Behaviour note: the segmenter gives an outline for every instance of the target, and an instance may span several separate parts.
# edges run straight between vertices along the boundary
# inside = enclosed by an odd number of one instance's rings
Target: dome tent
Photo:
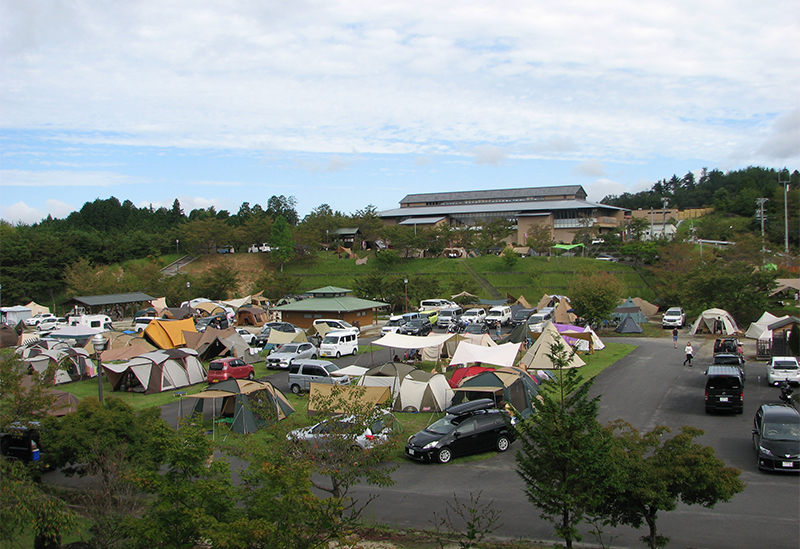
[[[420,370],[413,370],[402,379],[397,397],[393,407],[395,411],[414,412],[441,412],[451,405],[453,398],[453,391],[450,387],[444,375],[440,373],[431,373]]]
[[[230,430],[237,433],[246,434],[254,432],[271,421],[279,421],[286,418],[295,411],[283,393],[269,382],[233,379],[229,379],[208,387],[192,397],[198,399],[192,413],[203,414],[204,400],[222,398],[219,416],[225,418],[230,418]]]
[[[484,398],[492,398],[498,406],[501,401],[508,403],[524,418],[529,416],[533,413],[535,397],[539,394],[535,381],[525,372],[517,368],[500,368],[500,369],[483,372],[471,377],[465,378],[454,391],[453,404]]]
[[[703,311],[697,319],[690,327],[689,335],[695,335],[698,333],[719,333],[725,335],[733,335],[739,330],[735,320],[728,312],[722,309],[713,308]]]

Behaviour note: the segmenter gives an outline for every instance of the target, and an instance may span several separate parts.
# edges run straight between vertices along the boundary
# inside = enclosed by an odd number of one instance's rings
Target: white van
[[[542,310],[530,316],[528,320],[528,324],[529,330],[533,333],[541,333],[543,330],[545,325],[554,318],[554,308],[547,307],[540,309]]]
[[[112,321],[110,317],[106,315],[82,315],[80,316],[76,316],[70,317],[70,326],[82,326],[106,330],[112,330]]]
[[[338,359],[343,355],[356,355],[358,351],[358,334],[352,331],[348,330],[346,331],[331,331],[326,333],[320,345],[319,350],[320,357],[334,357]]]
[[[455,303],[445,299],[429,299],[420,301],[420,311],[435,310],[439,310],[444,308],[457,307]]]

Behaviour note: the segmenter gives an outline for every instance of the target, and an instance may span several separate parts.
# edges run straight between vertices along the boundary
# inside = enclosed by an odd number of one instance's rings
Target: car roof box
[[[493,399],[485,398],[466,402],[449,407],[445,411],[449,414],[458,415],[484,409],[494,408],[495,404]]]

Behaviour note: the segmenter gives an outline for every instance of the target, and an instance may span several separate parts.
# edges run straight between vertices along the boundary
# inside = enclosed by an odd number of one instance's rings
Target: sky
[[[271,196],[294,196],[300,218],[323,204],[348,215],[371,205],[381,211],[395,208],[410,193],[582,185],[592,202],[609,195],[648,189],[658,180],[705,169],[735,170],[753,165],[800,170],[800,3],[794,0],[764,2],[703,0],[443,1],[183,1],[0,0],[0,218],[13,223],[35,223],[49,215],[62,219],[89,201],[114,197],[140,206],[170,207],[177,197],[184,211],[212,206],[235,214],[243,202],[264,207]]]

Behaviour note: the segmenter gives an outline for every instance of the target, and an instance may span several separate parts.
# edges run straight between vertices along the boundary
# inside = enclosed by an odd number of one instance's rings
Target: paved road
[[[749,362],[745,393],[745,413],[741,415],[705,415],[703,406],[704,366],[710,363],[710,342],[695,338],[696,359],[694,368],[682,366],[682,349],[673,349],[671,338],[626,340],[619,341],[639,345],[636,350],[598,376],[592,392],[602,395],[600,419],[604,422],[622,418],[640,430],[663,424],[675,429],[686,424],[704,429],[706,433],[698,442],[715,447],[717,455],[729,465],[742,468],[747,488],[729,503],[720,504],[713,509],[681,505],[673,512],[661,513],[659,521],[660,534],[672,537],[671,547],[715,548],[719,549],[764,547],[775,548],[798,547],[800,526],[800,477],[759,473],[756,469],[750,434],[752,418],[760,403],[777,400],[777,389],[765,386],[766,366]],[[515,471],[514,451],[482,461],[442,466],[406,462],[394,473],[395,485],[388,488],[358,487],[356,494],[376,493],[381,495],[368,508],[367,518],[399,527],[426,528],[434,511],[443,511],[455,492],[463,501],[472,492],[483,491],[482,500],[494,499],[496,508],[501,511],[503,526],[495,534],[502,537],[554,540],[553,525],[538,518],[538,511],[527,502],[523,486]],[[647,532],[621,528],[614,531],[613,547],[642,547],[638,538]]]

